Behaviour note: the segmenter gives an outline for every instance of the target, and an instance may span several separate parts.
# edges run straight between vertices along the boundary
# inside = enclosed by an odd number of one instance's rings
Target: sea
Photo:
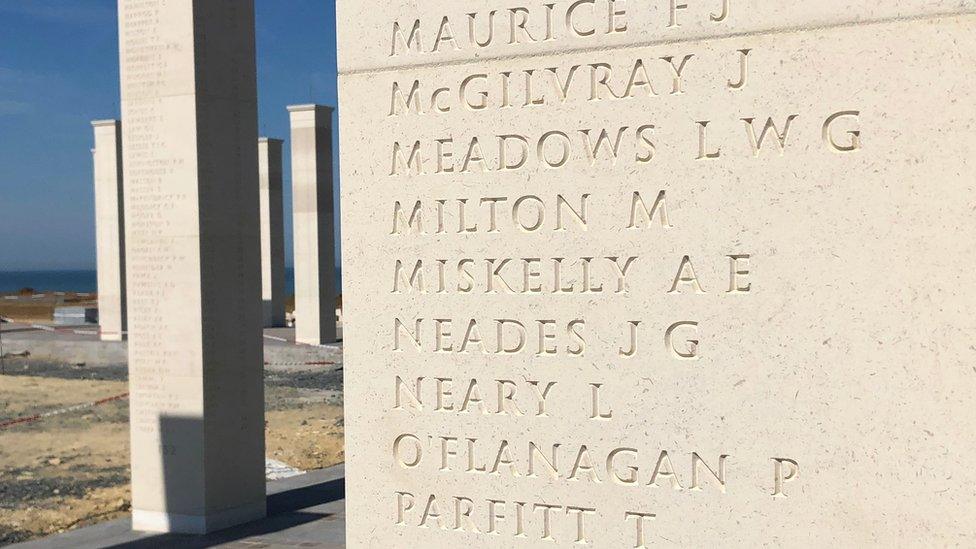
[[[0,293],[16,292],[24,288],[31,288],[38,292],[51,292],[60,291],[67,292],[90,293],[97,292],[97,279],[95,270],[47,270],[43,271],[0,271]],[[286,295],[294,295],[294,268],[286,268]],[[341,289],[340,274],[337,272],[337,284]]]

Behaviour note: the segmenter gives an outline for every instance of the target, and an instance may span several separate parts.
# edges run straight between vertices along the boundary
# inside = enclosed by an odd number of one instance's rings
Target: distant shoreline
[[[87,270],[83,269],[77,270],[65,269],[67,270],[36,270],[0,271],[0,294],[16,293],[25,288],[30,288],[39,293],[50,292],[97,293],[97,275],[94,269]],[[286,267],[286,295],[294,295],[294,271],[293,267]],[[337,272],[337,285],[341,286],[341,274]]]

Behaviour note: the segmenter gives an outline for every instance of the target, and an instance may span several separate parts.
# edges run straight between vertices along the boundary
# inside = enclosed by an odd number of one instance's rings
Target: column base
[[[205,534],[261,519],[266,516],[266,502],[261,502],[221,511],[204,515],[187,515],[154,511],[132,510],[132,530],[145,532],[191,534]]]

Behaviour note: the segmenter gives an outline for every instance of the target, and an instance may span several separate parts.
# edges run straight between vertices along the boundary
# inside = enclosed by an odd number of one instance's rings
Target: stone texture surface
[[[597,0],[554,2],[542,1],[511,5],[488,0],[474,0],[462,3],[440,2],[402,2],[384,3],[381,10],[369,2],[341,0],[337,3],[339,24],[336,31],[340,48],[346,45],[339,61],[339,70],[344,73],[396,67],[404,65],[404,56],[393,54],[393,24],[398,21],[404,38],[408,38],[415,21],[420,19],[420,46],[412,42],[414,49],[420,52],[408,60],[412,64],[463,64],[475,58],[480,60],[572,51],[641,46],[753,34],[779,33],[839,26],[861,26],[873,23],[971,13],[976,4],[973,0],[892,0],[874,3],[845,0],[820,0],[814,2],[771,0],[711,0],[705,1]],[[488,18],[493,10],[495,30],[488,46],[476,46],[470,38],[470,14],[476,14],[474,25],[478,42],[485,44],[489,41]],[[610,31],[610,10],[627,14],[615,17],[614,29],[626,26],[626,32]],[[444,17],[448,18],[447,26],[440,32]],[[448,38],[453,36],[456,48]]]
[[[872,547],[969,545],[976,536],[972,419],[976,391],[975,292],[966,280],[972,263],[976,174],[972,158],[976,82],[965,68],[976,62],[976,8],[972,2],[733,2],[723,19],[723,2],[685,2],[673,26],[667,2],[582,2],[570,23],[594,36],[569,36],[565,24],[570,2],[529,2],[529,16],[502,2],[339,1],[340,99],[349,547],[370,547],[606,547]],[[419,17],[422,54],[391,43],[395,21],[408,34]],[[480,41],[491,10],[496,10],[494,43],[471,46],[467,13],[473,13]],[[552,39],[547,40],[546,4],[553,4]]]
[[[122,168],[122,142],[121,123],[116,120],[92,121],[95,146],[93,150],[97,269],[99,322],[101,338],[106,341],[122,341],[126,329],[126,282],[125,273],[124,212]]]
[[[259,207],[254,9],[251,0],[120,0],[119,5],[124,163],[128,281],[132,454],[133,526],[136,530],[206,532],[264,516],[264,462]]]
[[[259,143],[259,182],[261,191],[260,198],[263,323],[265,327],[281,327],[285,325],[285,265],[282,174],[282,151],[283,141],[278,139],[260,138]]]
[[[316,345],[333,343],[337,340],[335,269],[334,188],[332,162],[332,108],[318,105],[299,105],[288,107],[291,127],[291,155],[293,210],[296,340],[301,343]]]

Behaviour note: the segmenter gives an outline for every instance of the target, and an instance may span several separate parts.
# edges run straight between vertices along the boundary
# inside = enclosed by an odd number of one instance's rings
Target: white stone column
[[[319,345],[335,342],[337,337],[336,314],[334,213],[332,155],[332,107],[316,105],[288,106],[291,124],[291,137],[296,311],[296,342]]]
[[[264,443],[260,254],[257,111],[254,0],[119,0],[124,168],[128,277],[133,529],[202,534],[265,516]]]
[[[97,268],[98,301],[100,336],[103,341],[123,341],[126,329],[126,308],[125,295],[126,287],[124,237],[124,221],[121,124],[118,120],[92,121],[95,147],[93,151]]]
[[[282,149],[283,141],[278,139],[262,138],[259,141],[259,167],[261,222],[261,246],[263,325],[267,327],[280,327],[285,325],[285,272],[282,173]]]

